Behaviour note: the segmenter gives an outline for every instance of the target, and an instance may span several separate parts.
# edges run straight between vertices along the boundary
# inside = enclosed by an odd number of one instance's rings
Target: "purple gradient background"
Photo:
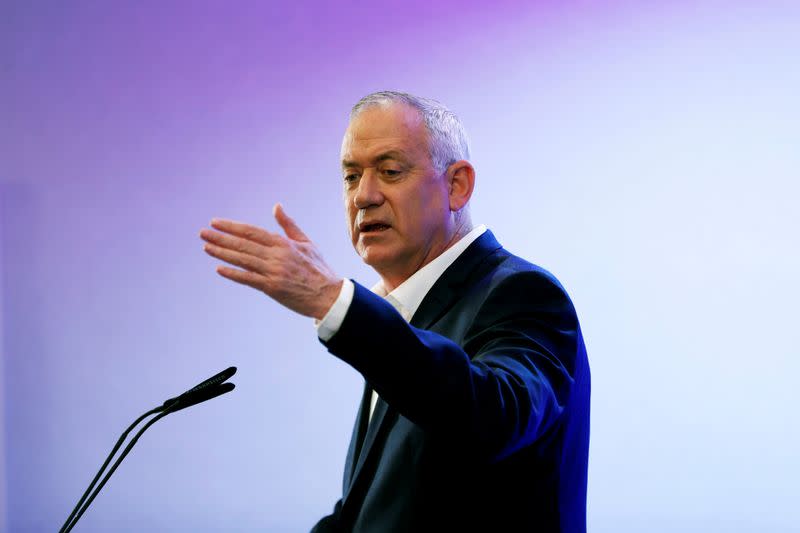
[[[340,274],[371,284],[376,278],[351,250],[345,232],[337,158],[348,109],[361,95],[390,87],[439,98],[459,113],[471,134],[478,180],[473,219],[488,224],[508,248],[554,271],[571,293],[581,316],[593,371],[593,420],[589,489],[590,532],[797,531],[800,434],[797,337],[800,128],[800,5],[794,2],[598,2],[294,2],[283,5],[266,2],[4,2],[0,7],[0,277],[1,416],[0,463],[0,531],[53,531],[61,524],[123,427],[144,410],[232,363],[240,368],[235,393],[165,419],[149,430],[81,521],[80,531],[303,531],[329,510],[340,492],[342,464],[360,394],[361,377],[318,345],[310,320],[287,312],[263,296],[217,277],[196,233],[215,215],[276,227],[270,209],[281,200]]]

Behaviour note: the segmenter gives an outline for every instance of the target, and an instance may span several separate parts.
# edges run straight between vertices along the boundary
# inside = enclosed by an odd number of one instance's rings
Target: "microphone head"
[[[211,377],[200,383],[177,397],[174,397],[167,400],[162,404],[162,409],[168,408],[175,403],[188,395],[199,391],[208,387],[224,383],[226,381],[236,373],[237,367],[232,366]]]
[[[231,383],[225,383],[215,386],[208,386],[195,392],[183,395],[170,405],[166,410],[172,413],[211,399],[231,391],[235,388],[235,384]]]
[[[193,392],[209,386],[223,383],[235,374],[238,368],[231,366],[197,385],[188,391],[186,392]]]

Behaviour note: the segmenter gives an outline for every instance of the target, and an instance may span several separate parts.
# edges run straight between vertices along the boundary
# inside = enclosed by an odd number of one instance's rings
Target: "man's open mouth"
[[[367,224],[363,225],[360,229],[361,233],[379,232],[384,231],[390,228],[390,226],[386,224],[380,223],[375,223],[373,224]]]

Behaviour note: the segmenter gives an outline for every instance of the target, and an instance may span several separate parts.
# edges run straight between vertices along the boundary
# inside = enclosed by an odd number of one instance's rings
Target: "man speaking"
[[[330,514],[313,526],[315,532],[526,531],[583,533],[586,529],[586,493],[589,432],[590,371],[576,312],[564,288],[549,272],[507,252],[484,226],[472,225],[468,207],[475,181],[465,130],[456,115],[436,101],[398,92],[380,92],[363,97],[353,108],[341,148],[341,168],[349,233],[356,252],[379,274],[381,282],[371,290],[335,274],[297,224],[277,204],[273,212],[285,236],[231,220],[215,219],[201,233],[207,253],[233,266],[218,266],[218,274],[261,291],[293,311],[316,319],[318,336],[329,352],[355,368],[365,378],[365,388],[345,463],[343,493]]]

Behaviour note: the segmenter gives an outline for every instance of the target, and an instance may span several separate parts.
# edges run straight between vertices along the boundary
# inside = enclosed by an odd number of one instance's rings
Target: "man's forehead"
[[[412,107],[401,103],[395,103],[388,105],[373,105],[362,110],[351,120],[345,132],[342,144],[341,155],[344,160],[354,152],[369,151],[387,151],[405,146],[410,150],[421,144],[426,145],[427,139],[427,131],[419,111]]]
[[[403,150],[399,149],[388,148],[384,150],[380,149],[361,152],[357,150],[343,151],[342,154],[341,164],[342,168],[359,167],[363,165],[369,165],[391,160],[400,161],[407,161],[413,159],[413,155]]]

